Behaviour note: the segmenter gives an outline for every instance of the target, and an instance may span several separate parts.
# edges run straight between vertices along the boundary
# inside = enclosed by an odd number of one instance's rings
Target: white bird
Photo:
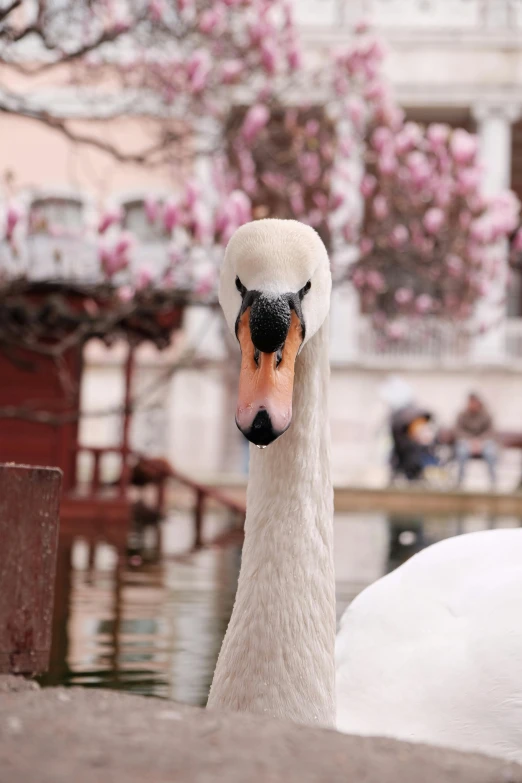
[[[303,723],[335,727],[350,733],[385,736],[486,753],[522,761],[522,530],[495,530],[459,536],[431,546],[362,592],[345,612],[335,643],[335,582],[333,560],[333,504],[328,413],[328,319],[331,283],[327,250],[313,229],[294,221],[262,220],[240,227],[229,242],[221,272],[220,300],[228,325],[238,338],[242,355],[236,422],[251,444],[244,548],[235,604],[216,667],[208,707],[253,712]]]

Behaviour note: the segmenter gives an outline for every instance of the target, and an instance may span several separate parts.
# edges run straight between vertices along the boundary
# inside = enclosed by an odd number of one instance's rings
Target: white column
[[[480,147],[480,159],[484,168],[483,191],[486,196],[492,196],[509,187],[511,182],[512,123],[518,118],[518,107],[510,105],[505,106],[481,104],[473,108],[473,115],[478,125],[478,132]],[[504,261],[502,270],[497,279],[491,282],[488,292],[476,306],[476,324],[491,325],[486,332],[477,336],[474,342],[474,357],[477,362],[498,363],[505,359],[505,327],[506,307],[505,298],[508,270],[508,255],[506,242],[492,248],[492,252],[502,254]]]

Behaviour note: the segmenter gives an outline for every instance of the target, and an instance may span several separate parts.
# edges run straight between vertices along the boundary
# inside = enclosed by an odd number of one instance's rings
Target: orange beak
[[[250,325],[250,306],[241,315],[238,323],[237,334],[242,353],[236,421],[238,427],[248,440],[259,446],[266,446],[286,431],[291,423],[295,360],[303,339],[303,331],[298,315],[292,310],[288,333],[281,350],[273,353],[265,353],[257,350],[252,340]]]

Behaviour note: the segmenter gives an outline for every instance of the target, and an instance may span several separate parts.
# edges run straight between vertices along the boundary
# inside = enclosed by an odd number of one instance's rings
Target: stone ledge
[[[522,767],[483,757],[387,740],[345,736],[333,732],[262,719],[258,716],[213,713],[162,700],[109,691],[81,689],[44,689],[0,687],[1,699],[0,726],[0,783],[186,783],[338,783],[511,783],[522,783]]]

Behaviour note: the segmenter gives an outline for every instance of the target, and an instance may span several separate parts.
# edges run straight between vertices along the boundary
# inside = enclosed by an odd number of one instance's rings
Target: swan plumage
[[[522,761],[522,575],[522,529],[498,529],[470,533],[441,541],[420,552],[359,594],[342,616],[336,642],[337,727],[350,733],[385,736],[490,753]]]
[[[429,547],[363,591],[346,610],[335,639],[335,580],[333,564],[333,511],[328,414],[328,321],[331,281],[327,251],[314,230],[295,221],[267,219],[244,225],[230,239],[220,275],[220,301],[228,324],[240,344],[242,360],[236,422],[251,443],[244,546],[236,600],[217,663],[208,703],[210,708],[256,712],[275,717],[337,728],[357,734],[379,735],[489,753],[522,761],[522,529],[485,531],[455,537]]]

